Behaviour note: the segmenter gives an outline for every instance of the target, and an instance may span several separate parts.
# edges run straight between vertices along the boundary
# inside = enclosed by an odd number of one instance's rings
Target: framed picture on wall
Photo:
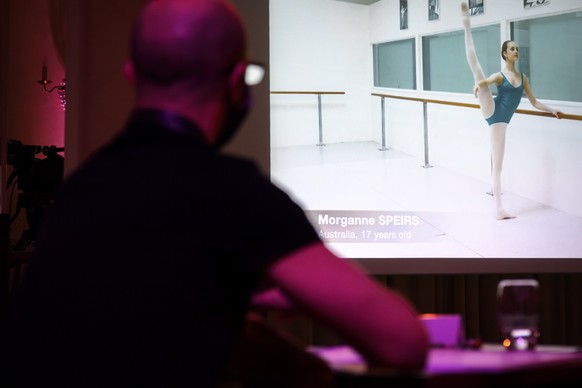
[[[400,0],[400,28],[401,30],[408,29],[408,0]]]
[[[439,19],[440,11],[440,0],[428,0],[428,20],[430,21]]]
[[[469,0],[468,4],[469,8],[469,13],[470,15],[474,15],[483,14],[484,12],[484,0]]]
[[[524,8],[530,8],[542,5],[548,5],[550,2],[550,0],[524,0]]]

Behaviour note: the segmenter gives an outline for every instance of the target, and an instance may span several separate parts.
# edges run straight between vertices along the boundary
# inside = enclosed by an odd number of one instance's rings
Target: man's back
[[[60,380],[76,374],[91,381],[119,381],[141,379],[156,384],[156,378],[203,381],[206,376],[215,378],[241,328],[250,297],[266,266],[286,251],[316,239],[315,233],[307,223],[300,209],[290,202],[285,194],[276,189],[247,162],[221,156],[200,138],[196,128],[183,124],[191,133],[177,134],[159,125],[167,116],[155,111],[143,111],[134,117],[133,126],[112,144],[101,151],[67,182],[54,204],[29,273],[25,280],[17,309],[11,312],[11,339],[21,342],[14,360],[26,367],[47,368],[46,373],[56,373]],[[278,227],[284,234],[286,226],[293,230],[293,236],[279,237]]]

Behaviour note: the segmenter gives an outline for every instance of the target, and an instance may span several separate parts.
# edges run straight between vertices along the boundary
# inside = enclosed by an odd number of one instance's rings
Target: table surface
[[[430,350],[424,374],[428,376],[434,376],[448,374],[495,373],[505,373],[518,371],[524,369],[547,367],[569,363],[575,363],[582,369],[582,353],[579,348],[566,346],[539,346],[533,351],[508,351],[500,345],[490,344],[484,344],[480,349],[474,349],[434,348]],[[311,347],[307,350],[323,359],[335,370],[354,373],[366,373],[367,367],[365,361],[353,348],[344,345],[328,347]]]

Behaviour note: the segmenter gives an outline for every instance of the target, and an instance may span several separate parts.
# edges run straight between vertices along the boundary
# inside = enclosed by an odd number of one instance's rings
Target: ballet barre
[[[429,163],[428,134],[428,122],[427,107],[428,103],[457,106],[471,108],[480,108],[479,104],[474,104],[441,100],[429,99],[394,95],[377,93],[370,93],[374,96],[381,97],[382,127],[382,146],[381,150],[386,150],[385,141],[385,98],[422,102],[423,104],[424,136],[424,155],[425,163],[423,167],[427,168],[432,167]],[[515,113],[549,117],[554,118],[553,114],[546,112],[521,109],[517,109]],[[577,120],[582,121],[582,115],[564,114],[560,114],[561,119]]]
[[[324,146],[323,139],[322,111],[322,95],[342,95],[346,92],[338,91],[271,91],[270,94],[304,94],[317,95],[318,103],[319,132],[319,141],[318,146]]]

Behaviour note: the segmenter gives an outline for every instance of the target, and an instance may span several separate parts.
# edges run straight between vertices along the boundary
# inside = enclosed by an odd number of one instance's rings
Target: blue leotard
[[[522,72],[521,77],[521,83],[518,87],[514,87],[502,72],[503,82],[498,88],[497,96],[494,98],[495,106],[493,114],[488,118],[486,120],[489,125],[500,122],[509,123],[511,118],[512,117],[520,102],[523,94],[523,81],[524,77]]]

